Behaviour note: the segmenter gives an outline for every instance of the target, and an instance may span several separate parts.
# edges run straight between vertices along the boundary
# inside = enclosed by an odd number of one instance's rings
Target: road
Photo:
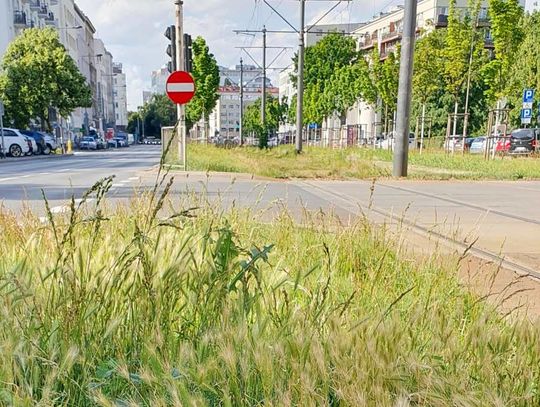
[[[447,238],[464,246],[476,241],[475,246],[486,253],[507,258],[519,267],[540,271],[540,182],[446,182],[380,181],[374,184],[366,181],[277,181],[257,179],[246,175],[213,174],[209,177],[202,173],[178,174],[171,196],[178,198],[190,192],[203,193],[225,205],[236,204],[268,209],[269,216],[284,207],[299,216],[306,210],[333,211],[343,219],[351,219],[364,213],[374,222],[407,225],[411,233]],[[43,190],[55,212],[61,212],[70,197],[80,198],[84,192],[100,179],[114,174],[115,178],[111,194],[112,200],[125,200],[154,184],[160,153],[159,146],[137,146],[126,149],[79,153],[70,157],[55,157],[40,159],[25,159],[0,162],[0,200],[6,208],[18,212],[25,204],[40,214],[45,210],[40,190]]]
[[[93,152],[78,152],[72,156],[24,158],[4,162],[0,161],[0,200],[5,208],[18,212],[26,205],[38,213],[43,213],[44,205],[42,194],[43,189],[51,207],[59,209],[73,196],[78,199],[93,185],[101,179],[113,175],[115,176],[114,183],[111,193],[113,197],[133,191],[133,186],[137,185],[143,174],[159,162],[160,150],[155,147],[150,149],[142,146],[136,146],[124,149]]]

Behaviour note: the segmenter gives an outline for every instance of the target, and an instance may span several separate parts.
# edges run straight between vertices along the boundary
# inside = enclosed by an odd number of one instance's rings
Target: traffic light
[[[192,46],[192,40],[191,35],[188,34],[184,34],[184,52],[185,70],[188,72],[192,72],[193,68]]]
[[[166,28],[165,37],[170,40],[169,44],[166,51],[171,59],[168,63],[168,69],[171,74],[177,70],[176,51],[176,29],[174,25],[172,25]]]

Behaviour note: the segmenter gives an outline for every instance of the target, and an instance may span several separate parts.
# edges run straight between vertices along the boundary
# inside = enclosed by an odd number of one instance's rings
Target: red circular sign
[[[195,85],[194,81],[192,77],[188,72],[182,71],[176,71],[170,75],[167,81],[166,86],[166,91],[169,98],[176,104],[185,104],[189,102],[193,97],[195,93]]]

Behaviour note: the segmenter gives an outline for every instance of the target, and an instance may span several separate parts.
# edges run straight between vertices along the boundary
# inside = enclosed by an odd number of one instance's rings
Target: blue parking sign
[[[535,90],[533,89],[526,89],[524,90],[523,99],[523,103],[533,103],[534,101]]]
[[[521,119],[531,119],[532,117],[532,109],[522,109],[521,115]]]

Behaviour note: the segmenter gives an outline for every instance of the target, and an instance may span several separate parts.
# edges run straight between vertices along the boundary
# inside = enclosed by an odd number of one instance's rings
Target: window
[[[17,135],[12,131],[4,129],[4,137],[17,137]]]

